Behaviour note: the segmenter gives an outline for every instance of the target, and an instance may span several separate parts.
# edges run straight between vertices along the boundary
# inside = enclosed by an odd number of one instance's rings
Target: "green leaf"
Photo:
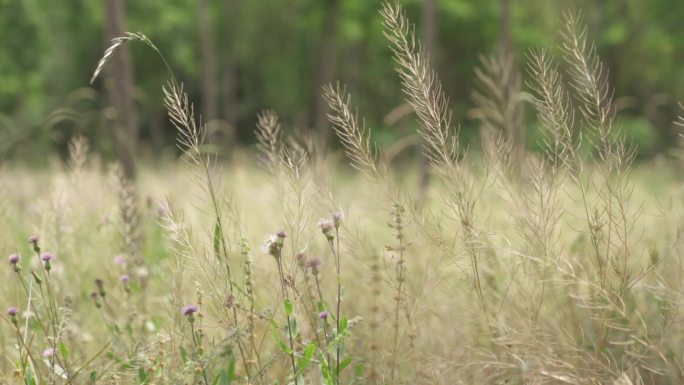
[[[295,318],[291,318],[290,321],[288,329],[291,334],[293,337],[297,335],[298,333],[298,331],[297,322]]]
[[[340,362],[340,372],[341,372],[352,362],[353,358],[354,357],[348,357],[346,358]]]
[[[290,300],[289,299],[285,299],[283,303],[284,305],[285,311],[287,315],[292,315],[294,310],[294,306]]]
[[[322,311],[326,310],[326,308],[325,304],[323,302],[320,301],[317,303],[317,307],[319,312],[324,312]]]
[[[316,345],[312,342],[307,345],[304,351],[303,356],[298,359],[297,364],[297,372],[295,375],[296,378],[303,374],[310,364],[314,353],[316,349]]]
[[[292,351],[287,345],[284,341],[280,334],[277,330],[273,330],[273,335],[277,342],[281,350],[288,355],[292,353]]]
[[[330,367],[327,363],[325,359],[324,359],[320,362],[324,363],[325,362],[326,363],[321,365],[321,370],[325,385],[333,385],[335,384],[332,373],[330,369]]]
[[[348,319],[345,317],[343,317],[340,321],[340,330],[338,331],[338,335],[343,335],[347,329],[348,325]]]
[[[359,379],[363,379],[365,370],[365,365],[362,363],[356,365],[354,371],[355,375],[355,378]]]
[[[181,357],[183,363],[187,363],[188,361],[188,357],[186,349],[184,347],[180,347],[180,351]]]
[[[215,255],[217,259],[220,257],[221,253],[221,251],[220,253],[221,248],[222,230],[220,225],[218,221],[217,221],[214,228],[213,246]]]
[[[63,358],[66,361],[69,357],[69,352],[67,348],[63,342],[59,342],[58,347],[60,354]]]
[[[147,373],[144,368],[140,367],[138,370],[138,379],[140,383],[146,383],[148,379],[148,377]]]

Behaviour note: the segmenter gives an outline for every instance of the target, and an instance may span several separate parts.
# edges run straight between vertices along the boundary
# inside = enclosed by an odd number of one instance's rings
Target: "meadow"
[[[342,151],[315,150],[315,138],[302,142],[286,136],[275,111],[261,112],[255,132],[258,148],[237,150],[230,162],[219,161],[207,150],[206,133],[179,81],[173,77],[163,90],[164,103],[176,128],[182,157],[161,167],[141,167],[135,180],[89,151],[87,138],[72,137],[67,161],[56,159],[43,171],[8,166],[0,169],[0,253],[8,258],[3,267],[0,383],[15,384],[607,384],[678,384],[684,381],[684,354],[681,226],[684,222],[684,197],[679,165],[668,158],[635,164],[634,150],[615,126],[612,93],[579,16],[568,13],[559,56],[540,49],[525,58],[532,81],[526,85],[543,133],[539,152],[519,150],[511,127],[521,100],[506,93],[506,77],[483,71],[483,148],[466,148],[459,144],[456,123],[440,85],[400,7],[386,4],[381,12],[404,92],[416,115],[423,151],[431,166],[429,186],[421,188],[418,161],[396,160],[376,145],[344,86],[329,85],[323,92]],[[121,44],[155,45],[143,34],[130,34],[114,42],[95,71],[96,76]]]

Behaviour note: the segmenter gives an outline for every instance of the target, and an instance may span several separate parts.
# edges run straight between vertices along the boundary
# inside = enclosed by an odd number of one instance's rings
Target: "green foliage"
[[[106,43],[103,37],[104,15],[101,2],[81,1],[66,3],[1,0],[0,20],[5,38],[0,45],[0,118],[0,133],[4,142],[25,144],[0,147],[0,155],[27,158],[29,142],[34,154],[47,152],[34,150],[55,146],[63,150],[73,132],[87,133],[97,151],[112,152],[111,137],[101,126],[107,115],[98,113],[109,105],[105,92],[107,79],[94,85],[99,92],[72,106],[73,91],[87,86],[87,76]],[[328,1],[254,1],[234,0],[222,2],[209,1],[211,25],[219,67],[219,82],[223,82],[227,67],[237,69],[237,139],[251,142],[249,134],[257,111],[271,107],[281,112],[286,129],[309,126],[315,99],[320,92],[317,74]],[[584,9],[602,57],[606,60],[617,95],[635,96],[637,113],[644,112],[653,129],[658,151],[671,142],[672,102],[683,98],[684,74],[680,65],[684,56],[681,16],[684,5],[673,0],[594,2],[578,0],[563,5]],[[342,1],[337,19],[334,78],[346,82],[380,141],[392,142],[407,135],[406,128],[386,127],[382,118],[403,102],[393,72],[393,66],[377,14],[381,1],[368,1]],[[500,35],[499,0],[479,1],[454,0],[438,2],[435,64],[461,125],[464,137],[477,135],[476,123],[463,118],[472,106],[469,97],[478,54],[494,52]],[[191,98],[201,107],[201,55],[198,46],[197,1],[176,0],[161,2],[127,2],[127,30],[144,32],[166,53],[179,78],[184,79]],[[167,77],[155,52],[132,45],[139,120],[143,144],[153,141],[158,151],[174,144],[160,105],[158,87]],[[526,0],[512,2],[512,31],[520,69],[524,64],[523,55],[530,46],[552,46],[560,11],[551,3]],[[45,121],[50,112],[72,107],[75,120]],[[423,1],[405,0],[410,19],[420,21]],[[670,93],[669,104],[652,107],[653,94]],[[223,96],[218,104],[222,112],[225,108]],[[644,125],[629,126],[640,130]]]

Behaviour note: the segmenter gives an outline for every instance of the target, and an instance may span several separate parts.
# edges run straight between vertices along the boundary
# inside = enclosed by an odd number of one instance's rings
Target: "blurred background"
[[[0,162],[9,160],[33,166],[43,166],[51,154],[66,154],[70,137],[86,135],[92,149],[107,158],[136,159],[154,164],[176,156],[175,133],[163,108],[161,87],[170,77],[158,55],[138,41],[127,45],[107,64],[104,73],[91,86],[88,81],[110,39],[127,31],[144,33],[160,48],[209,128],[210,141],[218,153],[229,156],[233,149],[254,143],[253,130],[258,112],[269,107],[279,112],[286,132],[315,132],[334,148],[338,148],[326,119],[326,106],[320,96],[321,86],[334,81],[345,84],[376,140],[386,146],[414,136],[415,122],[404,102],[390,50],[382,33],[379,0],[171,0],[161,1],[83,0],[45,1],[37,0],[0,0]],[[677,142],[678,130],[672,123],[681,112],[678,102],[684,100],[684,0],[402,0],[451,100],[463,140],[472,144],[480,139],[472,94],[481,55],[492,55],[503,49],[513,53],[515,66],[525,82],[525,53],[534,46],[557,50],[563,9],[581,9],[614,88],[620,126],[638,147],[641,160],[668,153]],[[524,116],[527,147],[534,150],[538,137],[533,108],[528,103]]]

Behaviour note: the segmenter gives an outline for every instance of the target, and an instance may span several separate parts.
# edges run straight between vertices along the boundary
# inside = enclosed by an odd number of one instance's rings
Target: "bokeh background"
[[[382,33],[379,0],[167,0],[163,1],[83,0],[0,0],[0,159],[41,167],[53,154],[66,154],[70,137],[86,135],[93,150],[113,160],[117,155],[117,141],[126,136],[126,151],[136,154],[135,159],[156,163],[175,156],[175,131],[166,118],[160,88],[170,77],[158,55],[139,42],[127,46],[107,65],[105,73],[90,86],[89,79],[110,39],[126,31],[143,32],[160,48],[208,125],[212,143],[220,154],[230,154],[234,148],[252,144],[257,112],[267,108],[275,109],[281,116],[285,131],[315,132],[335,149],[336,145],[325,117],[326,107],[319,95],[323,84],[338,81],[346,85],[380,145],[389,145],[414,134],[416,125],[404,103],[390,50]],[[684,2],[669,0],[402,0],[451,100],[464,142],[480,140],[471,96],[480,55],[492,55],[504,45],[514,53],[516,66],[525,80],[525,55],[531,47],[545,47],[556,51],[563,10],[581,10],[590,29],[588,39],[596,41],[598,52],[609,70],[609,79],[614,87],[619,125],[639,148],[639,158],[646,159],[669,152],[678,143],[678,129],[672,123],[681,112],[678,102],[684,100]],[[528,104],[525,116],[528,147],[533,149],[538,139],[534,113]]]

